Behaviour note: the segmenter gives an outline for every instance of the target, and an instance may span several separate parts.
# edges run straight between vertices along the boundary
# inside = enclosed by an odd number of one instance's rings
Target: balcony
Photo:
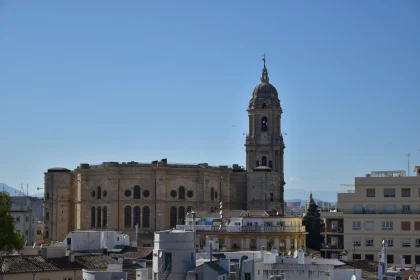
[[[326,243],[322,245],[322,249],[343,249],[343,245],[341,244],[334,244],[330,243]]]
[[[305,226],[225,226],[203,225],[196,225],[194,229],[198,232],[215,232],[250,233],[288,233],[305,232]],[[193,231],[193,226],[191,225],[177,225],[175,229],[180,230]]]

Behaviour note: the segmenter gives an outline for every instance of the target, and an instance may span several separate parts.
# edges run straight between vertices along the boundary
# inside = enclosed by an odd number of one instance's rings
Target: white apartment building
[[[26,196],[10,196],[12,204],[11,209],[11,214],[15,221],[15,231],[20,233],[23,237],[27,245],[33,245],[37,240],[37,236],[41,236],[42,232],[38,228],[38,221],[42,221],[43,218],[42,209],[43,200],[39,198]]]
[[[354,191],[338,194],[337,210],[333,212],[322,212],[321,214],[326,223],[325,232],[325,242],[323,250],[328,258],[338,258],[344,251],[347,255],[349,260],[356,259],[367,259],[378,261],[382,242],[384,239],[388,246],[387,259],[388,264],[400,264],[402,255],[405,257],[405,262],[408,267],[420,264],[420,166],[416,166],[416,176],[406,176],[405,171],[393,171],[373,172],[363,177],[356,177]]]

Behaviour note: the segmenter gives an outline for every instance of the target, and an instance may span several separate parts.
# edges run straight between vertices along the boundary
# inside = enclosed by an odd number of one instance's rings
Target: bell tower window
[[[261,130],[264,131],[268,131],[268,121],[267,117],[263,117],[261,123]]]
[[[262,166],[267,166],[267,160],[266,156],[263,156],[262,159]]]

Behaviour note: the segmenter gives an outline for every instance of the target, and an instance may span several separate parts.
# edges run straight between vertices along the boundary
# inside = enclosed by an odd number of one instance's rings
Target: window
[[[136,185],[135,187],[134,185],[133,194],[133,198],[136,199],[140,199],[141,197],[141,191],[140,186]]]
[[[415,221],[414,224],[414,230],[419,231],[420,229],[420,221]]]
[[[263,156],[262,159],[262,166],[267,166],[267,160],[266,156]]]
[[[367,205],[366,209],[366,213],[371,214],[377,213],[376,212],[376,206],[374,205]]]
[[[384,205],[383,212],[389,214],[395,214],[396,212],[396,205]]]
[[[361,222],[359,221],[353,221],[353,230],[360,230],[361,228]]]
[[[415,241],[415,245],[416,247],[420,247],[420,239],[418,238],[416,238]]]
[[[243,280],[251,280],[251,273],[245,273],[245,278],[244,276],[245,279]]]
[[[402,188],[401,196],[404,197],[408,197],[412,196],[410,194],[410,188]]]
[[[270,159],[269,163],[269,167],[272,168],[272,161]]]
[[[265,109],[266,107],[266,103],[263,103],[262,108]]]
[[[15,222],[20,222],[20,216],[18,216],[15,218]],[[48,217],[49,215],[48,214],[50,213],[47,213]],[[48,220],[48,219],[47,218],[47,220]]]
[[[95,227],[96,225],[96,210],[94,206],[92,206],[91,209],[91,227]]]
[[[387,255],[387,263],[389,264],[393,264],[394,262],[394,255]]]
[[[215,195],[215,199],[219,198],[218,197],[218,192],[216,190]]]
[[[174,206],[173,205],[170,209],[170,228],[174,228],[176,227],[177,219],[177,208]]]
[[[374,225],[373,221],[365,221],[365,230],[372,230],[374,229]]]
[[[46,212],[46,219],[48,222],[49,218],[49,212]]]
[[[366,190],[367,196],[368,197],[375,197],[375,189],[368,189]]]
[[[46,199],[48,202],[49,198],[49,192],[47,192],[46,195]]]
[[[353,260],[361,260],[361,254],[353,254]]]
[[[94,198],[96,195],[96,191],[94,190],[92,190],[91,193],[92,198]]]
[[[124,227],[127,228],[131,228],[132,214],[132,210],[130,206],[125,206],[124,211]]]
[[[211,187],[210,192],[210,198],[213,202],[214,198],[214,189],[215,188]]]
[[[420,264],[420,255],[416,255],[415,258],[415,264]]]
[[[391,221],[386,221],[382,222],[382,230],[393,230],[393,222]]]
[[[178,198],[181,200],[185,200],[185,187],[181,186],[179,188],[178,194]]]
[[[27,216],[25,216],[25,221],[28,222],[29,221],[29,217]]]
[[[268,131],[268,121],[267,117],[263,117],[261,121],[261,129],[263,132]]]
[[[188,192],[187,190],[187,197],[191,198],[192,196],[193,198],[193,191],[189,190]]]
[[[405,260],[405,264],[411,264],[411,255],[406,255],[404,256]]]
[[[395,197],[395,188],[385,188],[384,191],[384,197]]]
[[[27,229],[25,232],[26,237],[27,236],[28,236],[29,233]]]
[[[365,246],[369,247],[374,246],[374,239],[372,238],[368,238],[364,241],[366,241]]]
[[[126,197],[130,197],[132,193],[131,194],[131,190],[125,190],[124,194]]]
[[[148,190],[144,190],[143,193],[143,197],[147,197],[145,198],[149,197],[150,193],[150,191]]]
[[[409,247],[411,246],[411,242],[410,238],[402,238],[402,247]]]
[[[274,200],[274,194],[272,193],[270,193],[270,202],[273,202]]]
[[[133,226],[139,225],[138,226],[140,227],[141,211],[141,210],[140,206],[135,206],[133,210]]]
[[[148,206],[144,206],[146,207],[143,207],[143,228],[149,228],[150,226],[150,208]]]
[[[179,224],[183,225],[184,223],[185,225],[185,207],[181,206],[178,209],[178,220]]]
[[[104,228],[107,227],[107,208],[105,205],[103,208],[103,218],[102,216],[103,220],[103,224],[102,225]]]
[[[98,186],[97,189],[97,199],[101,199],[102,197],[101,198],[102,194],[102,191],[100,186]]]
[[[385,243],[388,247],[393,247],[393,239],[383,239]]]
[[[256,162],[256,167],[259,167],[260,165],[260,163],[258,159]]]
[[[101,213],[101,208],[99,205],[97,208],[97,227],[99,227],[100,229],[102,220],[101,216],[102,212]]]
[[[356,246],[361,246],[361,238],[359,237],[354,237],[352,238],[353,242],[353,245]]]
[[[374,261],[374,255],[372,254],[365,254],[365,259],[367,260]]]
[[[353,208],[354,213],[360,213],[358,214],[362,213],[362,209],[363,209],[362,205],[354,205]]]
[[[402,213],[404,214],[411,213],[411,205],[402,205]]]
[[[401,230],[408,231],[410,230],[410,223],[411,225],[410,221],[402,221],[401,224]]]

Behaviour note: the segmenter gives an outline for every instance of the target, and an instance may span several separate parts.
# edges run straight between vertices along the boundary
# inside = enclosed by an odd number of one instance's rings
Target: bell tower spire
[[[261,82],[264,83],[269,83],[268,71],[266,67],[266,58],[265,53],[264,53],[262,61],[263,61],[264,65],[262,72]]]

